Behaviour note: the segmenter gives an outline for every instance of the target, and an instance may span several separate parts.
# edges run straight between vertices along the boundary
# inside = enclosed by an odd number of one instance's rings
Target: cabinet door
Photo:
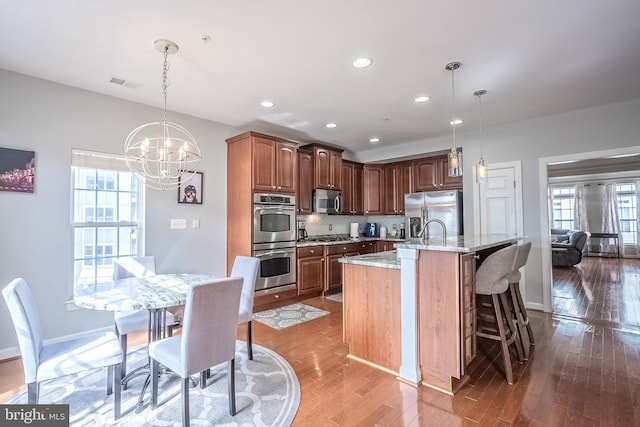
[[[461,344],[462,355],[461,360],[461,373],[465,374],[466,368],[475,357],[476,353],[476,333],[475,286],[475,274],[476,268],[475,257],[475,253],[468,253],[460,256],[460,280],[462,303],[461,312],[461,323],[462,327],[461,336],[462,341]]]
[[[343,162],[341,167],[342,171],[342,214],[347,215],[354,215],[353,198],[353,181],[354,169],[353,165],[349,163]]]
[[[399,178],[398,192],[396,201],[398,209],[398,214],[404,215],[405,211],[404,200],[406,194],[414,193],[413,184],[413,167],[412,162],[405,162],[400,165]]]
[[[399,173],[398,175],[399,168],[397,164],[394,163],[385,165],[384,178],[384,210],[385,214],[392,215],[398,214],[397,193],[398,195]]]
[[[437,190],[439,177],[438,172],[438,163],[437,158],[433,157],[431,158],[427,158],[415,160],[413,163],[414,181],[414,191],[416,192]]]
[[[336,254],[332,255],[326,255],[326,266],[327,278],[326,282],[325,291],[331,291],[338,288],[342,286],[342,264],[338,260],[342,257],[346,255],[343,254]]]
[[[330,185],[331,161],[331,154],[329,150],[321,147],[314,147],[314,188],[319,189],[331,189]]]
[[[300,214],[308,214],[312,213],[312,194],[313,190],[312,186],[313,174],[313,158],[311,152],[302,151],[298,151],[298,184],[296,197],[297,211]]]
[[[299,295],[315,291],[319,291],[323,290],[324,282],[324,259],[321,255],[320,257],[299,258],[297,262],[298,295]]]
[[[259,137],[253,137],[253,190],[269,191],[270,192],[276,190],[275,179],[276,162],[275,147],[275,141]]]
[[[278,192],[295,193],[296,189],[297,155],[297,150],[294,145],[277,142],[276,145],[276,189]]]
[[[365,196],[364,205],[365,214],[369,215],[384,214],[384,171],[383,166],[371,165],[365,165],[364,170],[364,192]]]
[[[363,183],[363,177],[364,173],[362,164],[355,164],[353,170],[352,193],[352,203],[353,213],[356,215],[364,215]]]
[[[448,171],[449,165],[448,156],[438,158],[440,176],[439,181],[439,189],[463,189],[463,177],[448,177]]]
[[[329,151],[330,159],[330,171],[329,184],[331,189],[337,190],[341,190],[342,186],[342,155],[340,151]]]

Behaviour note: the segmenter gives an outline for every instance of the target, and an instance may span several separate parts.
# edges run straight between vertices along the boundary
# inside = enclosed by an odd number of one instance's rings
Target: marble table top
[[[190,285],[215,280],[221,277],[205,274],[161,274],[153,276],[128,278],[109,282],[96,284],[85,288],[76,290],[74,297],[74,303],[80,307],[98,310],[116,311],[125,310],[160,309],[185,304],[187,296],[187,290]]]

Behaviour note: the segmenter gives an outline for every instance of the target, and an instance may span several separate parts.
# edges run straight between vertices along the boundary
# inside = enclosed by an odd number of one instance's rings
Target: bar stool
[[[491,303],[478,304],[476,336],[500,341],[504,361],[506,378],[509,384],[513,384],[513,375],[509,352],[509,345],[514,344],[517,352],[519,361],[523,359],[521,343],[518,337],[517,329],[514,324],[507,295],[509,287],[509,282],[506,277],[513,272],[518,250],[517,244],[499,250],[488,256],[476,271],[476,295],[491,296]]]
[[[509,284],[509,292],[511,296],[517,326],[523,349],[525,359],[529,359],[530,350],[530,346],[535,345],[534,338],[525,306],[520,292],[519,283],[521,279],[521,274],[520,269],[526,265],[532,244],[531,242],[528,242],[519,244],[514,269],[512,273],[507,276]]]

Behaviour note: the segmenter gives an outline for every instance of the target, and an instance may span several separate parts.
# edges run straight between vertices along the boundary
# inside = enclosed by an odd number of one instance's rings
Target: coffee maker
[[[308,236],[306,229],[306,222],[304,221],[297,221],[297,239],[298,241],[302,241],[307,240]]]

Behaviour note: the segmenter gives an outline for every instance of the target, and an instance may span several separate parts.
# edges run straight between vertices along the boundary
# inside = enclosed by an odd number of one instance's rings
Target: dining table
[[[149,310],[150,318],[150,341],[162,339],[167,308],[182,305],[186,303],[188,289],[191,285],[210,282],[221,277],[208,274],[199,274],[177,273],[175,274],[160,274],[142,277],[133,277],[90,285],[75,290],[74,303],[79,307],[96,310],[111,311]],[[143,409],[144,394],[150,383],[150,363],[130,372],[122,380],[122,385],[126,388],[128,381],[135,376],[147,373],[147,378],[141,391],[136,409],[136,413]]]

